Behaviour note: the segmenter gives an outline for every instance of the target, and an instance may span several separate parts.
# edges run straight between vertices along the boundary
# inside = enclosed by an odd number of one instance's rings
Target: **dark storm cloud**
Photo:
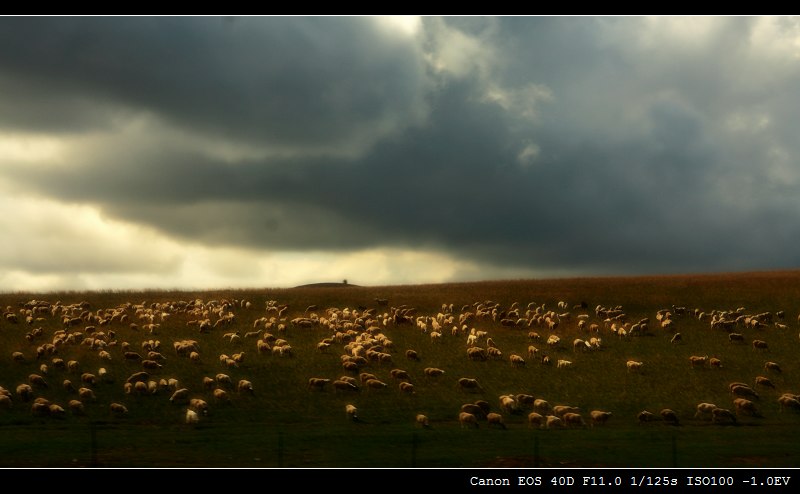
[[[242,19],[230,24],[218,19],[77,19],[4,19],[0,31],[0,86],[20,91],[13,103],[0,104],[0,118],[5,124],[66,131],[102,120],[98,116],[150,111],[173,126],[237,143],[294,145],[297,152],[225,160],[179,141],[148,147],[108,147],[86,155],[84,160],[37,176],[13,167],[4,174],[42,194],[68,201],[93,203],[114,217],[150,225],[171,236],[216,245],[236,245],[258,248],[338,251],[387,246],[436,250],[491,266],[578,270],[589,274],[700,271],[792,267],[800,261],[790,239],[800,238],[797,195],[796,141],[786,133],[797,117],[784,109],[796,107],[797,68],[787,70],[767,87],[747,84],[752,67],[761,64],[752,47],[733,34],[755,30],[754,19],[721,21],[695,48],[656,29],[651,45],[630,46],[624,41],[641,42],[648,27],[643,19],[542,18],[425,20],[425,44],[432,51],[450,29],[476,38],[488,54],[481,71],[452,73],[427,67],[417,44],[382,33],[366,19]],[[303,146],[329,148],[341,140],[353,142],[387,121],[398,122],[355,155],[302,153]],[[737,113],[769,116],[771,124],[763,133],[748,123],[737,133],[725,127]],[[93,102],[80,111],[48,121],[41,104],[71,105],[84,100]],[[532,86],[549,88],[553,96],[536,101],[517,96]],[[7,47],[33,31],[42,34],[18,52]],[[19,124],[7,108],[29,109],[29,117]],[[523,160],[520,153],[532,144],[537,151]],[[536,110],[522,112],[520,101]],[[787,156],[780,168],[775,155]]]

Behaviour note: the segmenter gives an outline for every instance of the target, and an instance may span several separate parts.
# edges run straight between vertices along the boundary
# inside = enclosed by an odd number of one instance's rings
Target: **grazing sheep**
[[[472,425],[476,428],[479,428],[478,422],[476,416],[470,413],[466,412],[459,412],[459,421],[462,429],[468,425]]]
[[[499,397],[500,408],[507,413],[511,414],[516,412],[518,408],[518,403],[513,396],[509,395],[503,395]]]
[[[466,391],[483,390],[483,389],[480,385],[476,379],[468,378],[460,378],[457,383],[458,388],[462,391]]]
[[[736,416],[730,410],[716,407],[711,412],[711,419],[712,423],[720,423],[725,421],[729,421],[735,424],[737,423]]]
[[[405,352],[405,357],[409,360],[416,361],[420,361],[418,354],[415,350],[410,349]]]
[[[679,426],[679,420],[676,412],[670,409],[662,409],[660,412],[662,419],[669,424]]]
[[[733,343],[734,342],[739,342],[743,343],[744,341],[744,337],[742,334],[738,333],[730,333],[728,334],[729,342]]]
[[[431,377],[438,377],[445,374],[445,371],[441,369],[432,367],[424,368],[424,372],[426,376]]]
[[[213,395],[216,401],[220,403],[226,402],[230,401],[227,392],[224,390],[218,388],[213,390]]]
[[[512,354],[509,356],[509,360],[512,367],[524,367],[526,363],[524,359],[519,355],[516,354]]]
[[[208,404],[205,400],[198,398],[192,398],[189,402],[189,408],[194,411],[201,414],[206,415],[208,414]]]
[[[215,376],[215,380],[219,385],[223,385],[232,386],[232,382],[230,377],[229,375],[220,373]]]
[[[68,371],[77,373],[79,370],[80,365],[78,361],[74,360],[71,360],[67,362],[67,367]]]
[[[399,385],[399,389],[405,393],[411,394],[415,394],[415,390],[414,385],[408,382],[400,382]]]
[[[539,351],[539,349],[533,345],[529,345],[528,348],[528,356],[532,358],[533,357],[537,355]]]
[[[776,389],[776,387],[771,381],[771,380],[766,377],[762,376],[757,376],[755,379],[755,384],[760,386],[772,388],[772,389]]]
[[[110,403],[110,411],[116,416],[123,416],[128,414],[128,409],[122,404],[114,402],[116,403]]]
[[[185,416],[185,420],[186,424],[192,425],[200,423],[199,422],[199,416],[195,411],[191,409],[187,409],[186,412]]]
[[[21,352],[17,351],[12,353],[12,360],[16,362],[24,362],[25,360],[24,354]]]
[[[332,381],[329,379],[311,377],[308,382],[308,389],[323,391],[326,384],[330,383]]]
[[[781,413],[785,408],[791,408],[796,410],[800,410],[800,399],[798,399],[797,395],[793,395],[786,393],[777,398],[780,405],[780,409]]]
[[[11,409],[13,405],[13,403],[10,396],[4,394],[0,394],[0,408]]]
[[[342,379],[333,381],[332,385],[335,392],[342,391],[348,391],[357,392],[361,389],[354,383],[349,381],[341,380]]]
[[[415,418],[415,422],[424,428],[430,428],[429,419],[426,415],[422,414],[417,414]]]
[[[711,357],[708,362],[709,362],[709,366],[712,368],[721,368],[722,366],[721,360],[719,358]]]
[[[550,413],[552,409],[550,405],[546,400],[542,399],[536,399],[534,402],[534,410],[545,414]]]
[[[715,404],[705,402],[699,403],[696,407],[696,412],[694,416],[695,419],[707,417],[705,416],[711,416],[714,409],[719,408]]]
[[[357,407],[351,404],[347,404],[345,408],[346,415],[350,420],[354,421],[358,421],[357,411]]]
[[[762,340],[753,340],[752,343],[753,348],[757,350],[764,350],[768,349],[768,343]]]
[[[141,381],[138,381],[134,384],[133,389],[137,394],[142,395],[148,394],[148,388],[146,383]],[[130,383],[125,383],[126,387],[130,385]]]
[[[146,360],[142,360],[141,363],[143,368],[146,369],[152,370],[159,369],[163,367],[160,363],[154,360],[148,360],[150,359]]]
[[[48,386],[47,382],[44,379],[41,375],[35,374],[30,374],[28,377],[29,383],[34,386],[37,386],[47,388]]]
[[[254,396],[254,390],[251,381],[242,379],[237,383],[237,389],[239,393],[248,393]]]
[[[82,388],[79,388],[78,393],[80,399],[85,401],[86,400],[96,401],[96,398],[94,393],[92,389],[84,387],[80,387]]]
[[[585,427],[587,426],[582,416],[579,413],[569,412],[563,414],[562,419],[567,427],[573,426],[580,427]]]
[[[529,407],[533,407],[535,402],[535,398],[533,395],[525,394],[518,394],[513,397],[519,405]]]
[[[365,384],[367,388],[376,389],[384,389],[389,386],[385,383],[377,379],[368,379]]]
[[[410,377],[407,371],[400,369],[392,369],[390,372],[391,377],[398,380],[410,380]]]
[[[62,382],[62,386],[64,390],[70,393],[72,393],[76,391],[74,386],[73,384],[70,380],[66,379]]]
[[[185,404],[189,402],[189,395],[190,391],[186,388],[182,388],[175,391],[168,400],[173,404]]]
[[[778,363],[769,361],[764,364],[764,369],[768,371],[773,371],[779,373],[783,372],[782,371],[780,366]]]
[[[545,419],[545,428],[549,429],[556,428],[564,428],[565,426],[564,422],[560,417],[553,415],[548,415]]]
[[[567,368],[572,366],[572,362],[567,360],[559,359],[557,362],[557,368]]]
[[[534,426],[540,428],[544,427],[545,423],[545,417],[537,412],[530,412],[528,415],[528,424],[529,428],[534,427]]]
[[[737,415],[741,415],[743,414],[751,416],[759,416],[759,413],[756,407],[754,402],[744,398],[737,398],[733,400],[735,410]]]
[[[563,417],[564,414],[569,413],[580,413],[580,408],[566,405],[557,405],[552,408],[553,414],[559,417]]]
[[[704,355],[706,356],[690,356],[689,359],[690,363],[693,368],[699,367],[703,367],[709,359],[708,355]]]
[[[656,415],[646,410],[643,411],[642,411],[637,415],[637,419],[639,423],[651,422],[655,420],[656,419]]]
[[[83,415],[85,412],[83,403],[80,400],[73,399],[68,402],[68,406],[74,415]]]
[[[610,412],[598,410],[594,410],[590,412],[591,422],[592,426],[599,425],[604,425],[613,414]]]
[[[148,380],[150,376],[149,373],[148,373],[144,371],[140,371],[133,374],[126,379],[126,383],[133,383],[139,381],[144,382]]]
[[[468,403],[461,406],[460,411],[472,414],[477,418],[484,418],[488,413],[479,406],[480,405]]]
[[[486,350],[480,347],[471,347],[467,349],[467,354],[469,359],[475,361],[484,361],[488,360],[488,354]]]
[[[642,368],[644,362],[629,360],[626,363],[628,373],[629,372],[640,372]]]
[[[489,426],[494,425],[505,430],[506,427],[501,414],[491,412],[486,416]]]
[[[737,397],[746,398],[750,398],[759,399],[759,396],[757,392],[748,386],[744,386],[738,385],[740,386],[733,386],[731,389],[731,393]]]

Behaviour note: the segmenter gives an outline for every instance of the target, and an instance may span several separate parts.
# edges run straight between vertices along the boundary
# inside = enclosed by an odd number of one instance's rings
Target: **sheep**
[[[503,395],[499,397],[500,408],[507,413],[514,413],[518,408],[518,403],[513,396],[509,395]]]
[[[475,404],[468,403],[461,406],[460,412],[464,412],[469,413],[473,415],[477,418],[483,418],[489,413],[482,409],[479,405]]]
[[[467,412],[459,412],[459,421],[462,429],[472,424],[475,428],[479,428],[477,419],[475,415]]]
[[[722,364],[720,359],[719,358],[711,357],[708,362],[709,362],[709,366],[712,368],[722,368]]]
[[[781,368],[779,364],[775,362],[767,361],[769,362],[765,362],[764,367],[765,370],[780,373],[782,372]]]
[[[68,402],[68,407],[74,415],[83,415],[85,412],[84,406],[82,402],[76,399],[73,399]]]
[[[670,409],[662,409],[660,412],[662,419],[669,424],[679,426],[679,420],[676,412]]]
[[[355,383],[343,380],[334,380],[332,384],[335,392],[342,391],[348,391],[357,392],[361,390]]]
[[[481,390],[482,392],[483,388],[480,385],[476,379],[468,378],[460,378],[457,383],[458,388],[462,391],[466,391]]]
[[[768,349],[768,345],[766,341],[756,339],[752,341],[752,347],[757,350],[766,350]]]
[[[416,361],[420,361],[418,354],[415,350],[409,349],[410,350],[406,350],[405,355],[408,360]]]
[[[696,407],[696,412],[694,416],[695,419],[706,417],[712,413],[714,409],[719,408],[714,404],[706,402],[702,402],[704,403],[699,403]]]
[[[690,356],[689,359],[691,367],[695,368],[698,367],[703,367],[709,359],[708,355],[704,355],[706,356]]]
[[[520,355],[514,354],[509,355],[509,360],[512,367],[524,367],[525,365],[525,361]]]
[[[557,362],[557,368],[567,368],[571,366],[572,366],[572,362],[567,360],[559,359]]]
[[[742,398],[753,398],[758,399],[759,397],[758,393],[754,390],[748,386],[735,386],[731,388],[731,393],[736,396]]]
[[[125,360],[142,360],[142,356],[139,354],[135,352],[125,352],[124,355]]]
[[[150,360],[149,359],[145,360],[142,360],[141,363],[143,368],[145,369],[154,370],[159,369],[163,367],[162,364],[161,364],[154,360]]]
[[[533,345],[529,345],[528,348],[528,356],[531,358],[537,355],[539,351],[539,349]]]
[[[172,404],[184,404],[188,403],[189,399],[189,390],[186,388],[182,388],[173,392],[169,400]]]
[[[186,412],[185,416],[185,420],[186,424],[191,425],[198,424],[199,422],[199,416],[195,411],[191,409],[187,409]]]
[[[563,417],[564,414],[569,413],[580,413],[580,408],[566,405],[557,405],[552,408],[553,414],[559,417]]]
[[[586,428],[586,424],[582,416],[579,413],[569,412],[563,414],[562,419],[567,427],[572,427],[570,426],[582,427]]]
[[[114,402],[110,404],[110,410],[114,416],[123,416],[128,414],[128,409],[122,404]]]
[[[399,388],[402,392],[410,394],[414,394],[415,390],[413,384],[412,384],[408,382],[403,382],[399,383]]]
[[[200,414],[207,415],[208,413],[208,404],[205,400],[198,398],[193,398],[189,400],[189,408],[194,411]]]
[[[528,427],[531,428],[535,426],[539,428],[544,427],[545,421],[545,417],[537,412],[530,412],[528,415]]]
[[[736,416],[730,410],[718,407],[711,410],[711,419],[712,423],[719,423],[725,420],[732,421],[735,425],[737,422]]]
[[[759,416],[759,413],[756,407],[754,402],[744,398],[737,398],[733,400],[736,415],[740,415],[745,414],[751,416]]]
[[[730,333],[728,334],[729,342],[733,343],[734,342],[739,342],[743,343],[744,341],[744,337],[742,334],[733,332],[735,333]]]
[[[377,379],[368,379],[365,384],[367,388],[376,389],[384,389],[389,386],[385,383]]]
[[[96,397],[92,389],[84,387],[80,387],[82,388],[79,388],[78,393],[80,399],[85,401],[86,400],[96,401]]]
[[[765,387],[770,387],[768,388],[776,389],[776,387],[771,381],[771,380],[766,377],[762,376],[757,376],[755,379],[755,384],[758,385]]]
[[[139,381],[143,382],[147,381],[150,377],[148,373],[144,371],[140,371],[133,374],[126,379],[126,383],[133,383]]]
[[[415,418],[415,422],[424,428],[430,428],[429,419],[426,415],[422,414],[417,414]]]
[[[640,372],[642,368],[643,364],[643,362],[639,361],[628,360],[626,363],[628,373],[629,372]]]
[[[637,414],[637,419],[640,424],[642,423],[654,421],[656,419],[656,415],[646,410],[645,410]]]
[[[251,381],[242,379],[238,382],[237,387],[238,393],[248,393],[254,396],[254,391],[253,386]]]
[[[44,379],[41,375],[35,374],[30,374],[28,377],[29,383],[34,386],[42,387],[47,388],[48,386],[47,382]]]
[[[24,362],[25,358],[23,353],[18,351],[16,351],[12,353],[12,360],[16,362]]]
[[[351,404],[347,404],[345,407],[346,417],[353,421],[358,421],[358,417],[357,412],[358,412],[357,407]]]
[[[545,419],[545,428],[549,429],[554,428],[564,428],[565,426],[564,422],[560,417],[553,415],[548,415]]]
[[[475,361],[484,361],[488,360],[488,355],[486,350],[480,347],[471,347],[467,349],[467,354],[469,359]]]
[[[489,426],[494,425],[505,430],[506,426],[503,420],[503,418],[501,414],[491,412],[486,416]]]
[[[546,400],[542,399],[536,399],[534,402],[534,410],[538,411],[538,412],[546,414],[551,411],[551,406]]]
[[[612,412],[605,411],[599,410],[592,410],[590,413],[591,423],[593,427],[597,425],[604,425],[612,415]]]
[[[10,396],[4,394],[0,394],[0,408],[12,409],[13,403]]]
[[[793,395],[786,393],[777,398],[780,405],[780,409],[781,413],[785,408],[792,408],[796,410],[800,410],[800,399],[798,399],[797,395]]]
[[[323,391],[326,384],[330,383],[332,381],[329,379],[311,377],[308,382],[308,389]]]
[[[73,393],[76,391],[74,386],[72,382],[70,380],[66,379],[62,381],[62,386],[65,391],[69,393]]]
[[[79,372],[79,368],[80,364],[79,361],[73,360],[71,360],[67,362],[67,368],[69,372],[73,372],[75,373]]]
[[[407,371],[400,369],[392,369],[390,372],[391,377],[398,380],[410,380],[410,377]]]
[[[424,374],[429,377],[438,377],[445,374],[445,371],[439,368],[429,367],[424,369]]]
[[[533,407],[536,398],[532,395],[526,394],[517,394],[514,398],[519,405],[523,405],[527,407]]]
[[[367,381],[371,379],[377,380],[377,377],[373,374],[365,372],[363,372],[359,374],[359,378],[362,384],[366,384]]]
[[[133,389],[137,394],[142,395],[148,394],[148,388],[146,383],[141,381],[137,381],[133,386]],[[130,385],[130,383],[125,383],[126,387]]]
[[[229,400],[228,394],[225,390],[217,388],[218,389],[214,389],[213,394],[214,397],[217,402],[220,403],[228,402]]]
[[[230,376],[226,375],[228,374],[219,373],[215,376],[215,380],[217,384],[222,385],[232,386],[232,382]]]

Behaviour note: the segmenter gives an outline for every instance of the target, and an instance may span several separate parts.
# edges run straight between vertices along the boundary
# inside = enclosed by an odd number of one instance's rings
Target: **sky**
[[[188,289],[279,287],[342,280],[368,286],[505,279],[668,274],[800,268],[800,19],[788,17],[179,17],[0,17],[0,292],[72,290]]]

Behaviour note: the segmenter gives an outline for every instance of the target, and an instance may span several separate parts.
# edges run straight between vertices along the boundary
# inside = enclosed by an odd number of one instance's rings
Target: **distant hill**
[[[348,283],[338,282],[321,282],[319,283],[315,283],[300,285],[293,288],[324,288],[353,287],[357,287],[358,285]]]

